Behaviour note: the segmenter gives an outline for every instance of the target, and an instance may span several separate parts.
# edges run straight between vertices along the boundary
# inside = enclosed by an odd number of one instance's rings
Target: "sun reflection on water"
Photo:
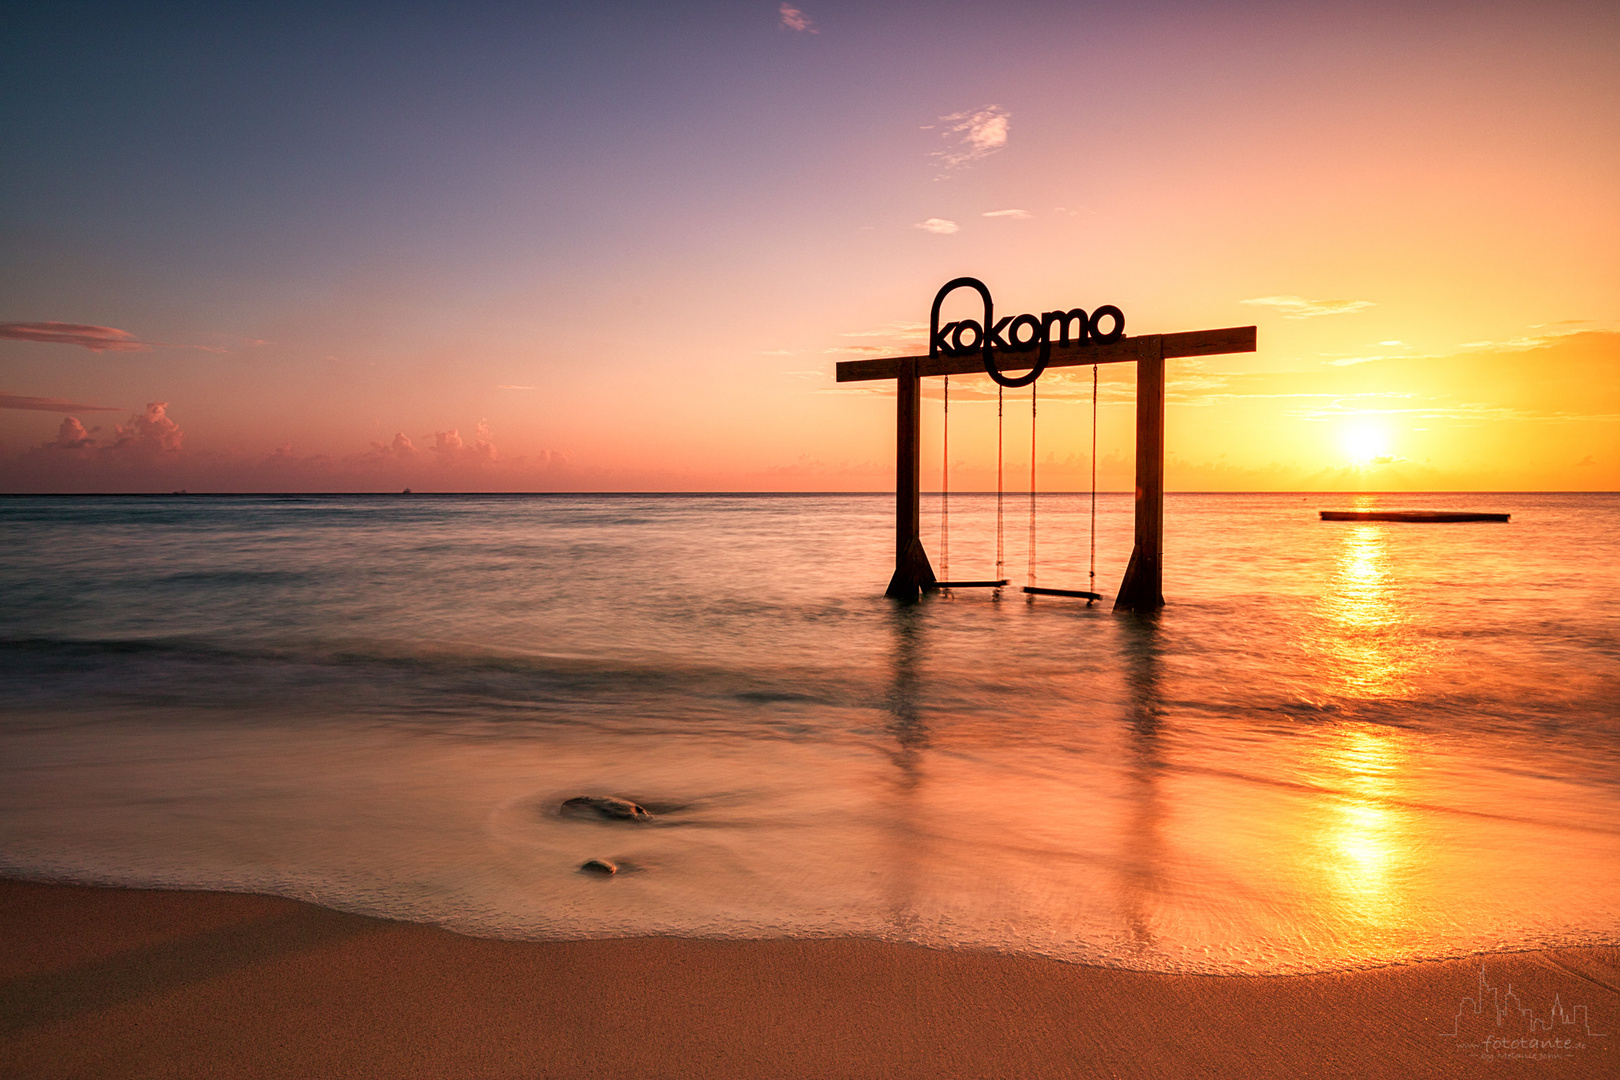
[[[1314,816],[1315,834],[1312,838],[1318,875],[1315,891],[1327,924],[1337,927],[1342,947],[1355,959],[1396,959],[1418,947],[1419,899],[1412,894],[1418,876],[1413,872],[1425,846],[1417,820],[1409,809],[1412,749],[1402,731],[1353,723],[1332,730],[1317,749],[1312,770],[1315,781],[1336,793],[1320,803]]]
[[[1318,606],[1326,624],[1316,646],[1326,660],[1328,685],[1340,694],[1360,698],[1393,696],[1405,693],[1418,661],[1408,629],[1409,617],[1393,574],[1388,532],[1381,524],[1355,524],[1344,533],[1328,587]]]

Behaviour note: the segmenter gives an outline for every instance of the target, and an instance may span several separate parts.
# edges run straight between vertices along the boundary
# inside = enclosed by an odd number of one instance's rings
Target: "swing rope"
[[[1097,432],[1097,367],[1093,364],[1091,494],[1090,520],[1089,586],[1087,590],[1077,590],[1046,588],[1037,585],[1037,429],[1038,395],[1032,382],[1031,411],[1031,445],[1029,501],[1029,523],[1027,585],[1023,588],[1031,603],[1035,595],[1053,595],[1086,599],[1088,607],[1102,597],[1095,591],[1096,533],[1096,454]]]
[[[995,577],[998,581],[1004,577],[1004,518],[1003,447],[1003,419],[1004,389],[998,385],[998,394],[997,467],[996,538],[996,564]]]
[[[1096,544],[1097,464],[1098,376],[1099,365],[1093,364],[1093,371],[1091,434],[1091,456],[1090,521],[1089,535],[1090,545],[1089,568],[1089,590],[1096,592]]]
[[[944,406],[942,446],[941,558],[941,579],[949,581],[949,378],[947,374],[944,378],[944,389],[943,398]]]
[[[1027,572],[1027,583],[1031,586],[1037,585],[1036,572],[1037,515],[1036,502],[1036,430],[1037,398],[1036,383],[1031,383],[1031,449],[1030,466],[1028,543],[1027,548],[1028,561]]]

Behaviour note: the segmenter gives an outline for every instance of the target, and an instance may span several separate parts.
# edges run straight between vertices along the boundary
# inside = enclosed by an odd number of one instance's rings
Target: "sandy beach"
[[[1158,975],[970,951],[941,951],[856,940],[717,941],[662,938],[521,942],[468,938],[430,926],[365,918],[268,896],[114,889],[1,881],[0,1072],[9,1077],[966,1077],[1183,1076],[1594,1077],[1615,1075],[1620,949],[1602,948],[1528,952],[1337,974],[1257,978]],[[1483,980],[1487,1004],[1473,1013]]]

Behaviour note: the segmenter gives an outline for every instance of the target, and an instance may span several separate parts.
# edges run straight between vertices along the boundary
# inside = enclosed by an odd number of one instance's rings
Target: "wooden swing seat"
[[[1102,600],[1101,594],[1089,591],[1060,589],[1031,586],[1023,586],[1023,593],[1037,595],[1044,595],[1079,598],[1090,600]]]

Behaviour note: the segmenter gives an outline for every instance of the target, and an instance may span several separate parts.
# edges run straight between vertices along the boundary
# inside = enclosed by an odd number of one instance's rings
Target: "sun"
[[[1369,423],[1359,423],[1346,429],[1342,437],[1342,447],[1354,465],[1364,466],[1390,456],[1390,441],[1387,431],[1380,425]]]

